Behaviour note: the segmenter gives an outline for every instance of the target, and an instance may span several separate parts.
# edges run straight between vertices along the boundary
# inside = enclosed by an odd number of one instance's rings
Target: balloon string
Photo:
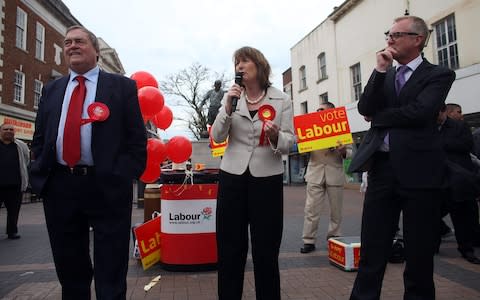
[[[153,135],[157,138],[160,138],[160,135],[154,131],[150,129],[147,129],[147,132]]]
[[[194,184],[194,180],[193,171],[189,170],[185,170],[185,176],[184,180],[181,185],[177,189],[173,191],[177,196],[183,193],[187,188],[187,186],[185,186],[187,183],[189,179],[192,186]]]

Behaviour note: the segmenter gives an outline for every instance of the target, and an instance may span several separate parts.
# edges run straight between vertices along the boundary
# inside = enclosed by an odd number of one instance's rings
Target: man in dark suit
[[[472,134],[467,124],[460,119],[454,119],[449,117],[448,104],[442,107],[438,117],[439,128],[442,139],[443,147],[448,159],[449,171],[449,185],[447,191],[442,194],[442,217],[449,213],[453,223],[459,251],[464,258],[471,263],[476,264],[480,264],[480,259],[475,256],[473,245],[475,231],[478,225],[478,207],[475,199],[478,193],[478,184],[475,177],[475,168],[471,159],[470,154],[473,144],[473,139]],[[437,240],[440,241],[440,235]]]
[[[43,91],[36,120],[34,137],[32,143],[33,159],[30,172],[32,189],[43,197],[46,222],[58,278],[62,286],[62,299],[90,299],[90,285],[94,276],[97,299],[126,299],[126,277],[128,265],[132,202],[132,180],[140,176],[146,165],[146,134],[139,106],[135,82],[125,77],[100,71],[97,65],[99,50],[98,41],[94,34],[79,25],[68,28],[64,42],[64,56],[71,73],[46,85]],[[93,227],[93,267],[89,252],[89,227]],[[91,110],[94,106],[100,114],[92,117],[97,121],[81,125],[81,119],[92,119]],[[109,114],[105,112],[104,104],[108,108]],[[75,106],[78,114],[75,118]],[[77,101],[83,98],[84,102]]]
[[[424,59],[421,54],[429,33],[426,23],[420,18],[412,16],[404,16],[394,20],[392,27],[386,34],[387,47],[377,53],[377,64],[367,84],[358,104],[358,110],[367,120],[371,120],[371,126],[350,165],[350,171],[368,171],[368,183],[363,210],[361,234],[361,255],[358,272],[352,291],[350,299],[379,299],[386,265],[392,246],[392,238],[397,227],[400,211],[403,216],[403,229],[405,246],[404,299],[434,299],[433,264],[434,246],[440,212],[440,203],[438,196],[445,179],[445,156],[436,122],[438,113],[455,78],[455,73],[448,69],[433,65]],[[391,67],[394,59],[398,62],[398,66]]]

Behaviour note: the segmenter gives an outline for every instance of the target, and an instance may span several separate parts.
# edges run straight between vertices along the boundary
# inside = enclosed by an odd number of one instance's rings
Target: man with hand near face
[[[421,55],[429,33],[428,27],[423,19],[413,16],[404,16],[396,19],[386,35],[387,48],[377,53],[375,68],[358,103],[359,114],[371,118],[371,126],[351,163],[349,170],[355,172],[368,171],[369,175],[363,210],[361,234],[361,253],[359,268],[350,299],[379,299],[386,265],[392,246],[392,234],[396,228],[401,211],[403,219],[403,233],[405,245],[404,299],[434,299],[433,265],[434,247],[437,234],[440,215],[440,206],[439,195],[445,183],[446,167],[446,159],[436,121],[438,113],[455,78],[455,73],[449,69],[431,64]],[[399,65],[393,66],[394,59]]]

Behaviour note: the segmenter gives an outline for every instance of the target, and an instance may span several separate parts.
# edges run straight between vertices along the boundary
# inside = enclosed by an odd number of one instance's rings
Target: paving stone
[[[302,245],[301,236],[305,195],[305,186],[285,186],[285,209],[284,230],[280,253],[279,263],[281,274],[282,299],[294,300],[333,299],[348,299],[355,278],[356,272],[346,272],[331,265],[328,260],[327,244],[325,238],[328,222],[328,208],[323,208],[318,235],[317,250],[308,254],[302,254],[298,251]],[[8,240],[5,235],[0,234],[0,299],[10,300],[29,299],[61,299],[61,288],[56,276],[43,214],[41,201],[22,205],[19,221],[19,233],[22,237],[18,240]],[[127,278],[128,289],[127,294],[128,299],[197,300],[207,300],[216,299],[217,281],[216,271],[202,272],[169,272],[156,265],[144,271],[139,261],[132,258],[129,262],[129,270]],[[480,266],[471,264],[462,259],[457,251],[454,236],[442,243],[439,255],[435,257],[435,277],[437,299],[443,300],[472,299],[480,299]],[[360,235],[361,214],[363,198],[357,189],[346,189],[344,198],[343,235],[356,236]],[[404,264],[388,264],[382,291],[382,299],[401,299],[403,295],[403,272]],[[255,291],[252,259],[249,254],[245,270],[244,293],[242,300],[255,299]],[[143,222],[143,209],[134,208],[132,216],[132,224]],[[161,279],[148,293],[142,289],[156,275],[162,275]],[[5,210],[0,210],[0,232],[5,233]],[[96,299],[92,285],[92,299]]]

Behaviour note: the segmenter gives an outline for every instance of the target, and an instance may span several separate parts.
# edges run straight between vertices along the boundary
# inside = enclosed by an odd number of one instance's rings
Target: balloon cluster
[[[157,81],[150,73],[143,71],[139,71],[132,74],[131,77],[136,83],[138,91],[138,98],[142,116],[145,122],[151,121],[158,129],[166,130],[171,124],[173,120],[173,114],[170,108],[165,105],[164,97],[158,87]],[[151,183],[156,181],[160,177],[161,171],[161,165],[164,160],[168,158],[175,163],[181,163],[187,161],[190,157],[192,153],[192,145],[189,139],[182,136],[173,136],[165,145],[159,138],[149,138],[147,141],[147,163],[144,171],[140,178],[140,180],[146,183]]]

